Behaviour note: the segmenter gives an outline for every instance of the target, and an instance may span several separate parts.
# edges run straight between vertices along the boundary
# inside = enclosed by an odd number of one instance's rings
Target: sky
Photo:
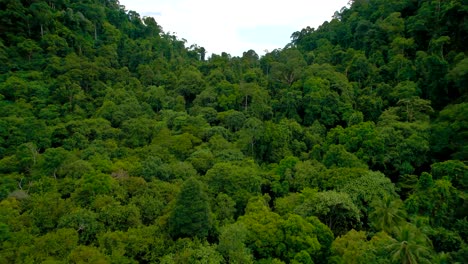
[[[125,10],[134,10],[142,16],[153,16],[158,24],[163,28],[164,32],[175,34],[178,38],[187,40],[186,47],[194,44],[205,48],[208,54],[220,54],[224,51],[232,56],[242,56],[243,52],[253,49],[257,54],[262,55],[267,51],[271,51],[278,48],[282,48],[291,41],[291,34],[308,26],[316,28],[325,21],[330,21],[334,13],[347,5],[349,0],[290,0],[286,1],[272,0],[233,0],[229,1],[215,0],[119,0],[120,4],[125,6]]]

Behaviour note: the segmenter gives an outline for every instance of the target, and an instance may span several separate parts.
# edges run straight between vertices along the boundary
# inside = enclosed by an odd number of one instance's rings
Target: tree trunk
[[[95,23],[94,25],[94,38],[96,42],[97,40],[97,27]]]

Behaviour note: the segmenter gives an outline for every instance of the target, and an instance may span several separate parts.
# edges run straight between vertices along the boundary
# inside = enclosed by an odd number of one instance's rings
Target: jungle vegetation
[[[164,31],[155,19],[127,10],[116,0],[0,0],[0,263],[329,263],[468,263],[468,164],[468,5],[466,0],[354,0],[316,29],[309,27],[293,32],[289,45],[260,56],[253,49],[235,57],[226,53],[207,55],[207,50],[197,45],[187,46],[185,40]]]

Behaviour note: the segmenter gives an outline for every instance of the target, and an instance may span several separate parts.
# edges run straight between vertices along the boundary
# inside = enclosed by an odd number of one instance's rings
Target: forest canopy
[[[354,0],[316,29],[308,27],[292,33],[290,44],[261,56],[251,49],[235,57],[225,53],[207,56],[204,48],[197,45],[187,46],[185,40],[164,31],[155,19],[127,10],[116,0],[1,0],[0,10],[0,263],[398,263],[468,263],[468,257],[468,85],[468,5],[465,0],[429,1],[403,0]]]

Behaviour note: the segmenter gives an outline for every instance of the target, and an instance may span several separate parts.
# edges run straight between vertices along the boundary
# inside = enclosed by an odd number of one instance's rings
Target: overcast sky
[[[119,0],[120,4],[125,6],[127,10],[134,10],[142,16],[153,16],[164,31],[174,33],[178,38],[187,40],[187,45],[196,44],[205,48],[209,54],[213,53],[220,54],[224,51],[233,56],[242,56],[243,52],[253,48],[259,55],[265,54],[264,50],[271,50],[284,47],[290,40],[291,34],[308,26],[316,28],[324,22],[330,20],[335,12],[346,6],[349,0],[290,0],[286,1],[268,0],[233,0],[229,1],[215,0]]]

